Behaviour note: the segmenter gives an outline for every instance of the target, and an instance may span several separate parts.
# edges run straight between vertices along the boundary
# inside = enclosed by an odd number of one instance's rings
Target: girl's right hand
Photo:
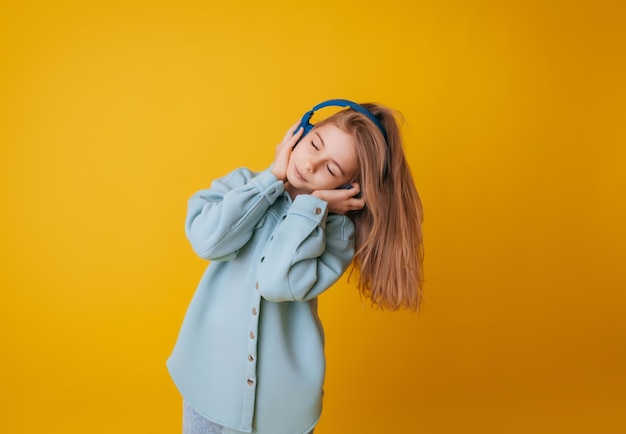
[[[317,190],[311,193],[314,196],[327,202],[328,204],[328,211],[337,214],[344,214],[350,211],[356,211],[362,209],[366,204],[364,199],[358,196],[361,191],[359,183],[351,182],[352,188],[350,189],[342,189],[344,188],[329,190]]]
[[[285,135],[282,141],[276,148],[275,158],[270,172],[279,180],[287,181],[286,180],[287,169],[292,150],[295,145],[304,132],[302,126],[295,135],[294,132],[301,122],[299,121],[289,129]]]

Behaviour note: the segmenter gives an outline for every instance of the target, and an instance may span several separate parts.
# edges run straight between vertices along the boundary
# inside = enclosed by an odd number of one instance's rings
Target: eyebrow
[[[335,159],[331,160],[338,168],[343,176],[345,176],[345,174],[341,167],[337,162]],[[321,136],[316,130],[315,133],[319,139],[323,147],[325,148],[325,144],[322,137]]]

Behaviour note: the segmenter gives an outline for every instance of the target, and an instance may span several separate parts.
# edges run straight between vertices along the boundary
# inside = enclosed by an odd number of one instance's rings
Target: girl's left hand
[[[335,214],[345,214],[346,212],[360,210],[365,206],[365,201],[362,197],[355,198],[354,196],[360,193],[360,184],[353,182],[351,189],[316,190],[310,194],[329,203],[328,204],[328,211]]]

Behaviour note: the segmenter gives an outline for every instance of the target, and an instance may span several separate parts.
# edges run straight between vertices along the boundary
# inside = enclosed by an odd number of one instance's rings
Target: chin
[[[309,188],[301,186],[301,184],[300,183],[294,184],[288,179],[289,184],[290,188],[288,188],[289,191],[296,194],[309,194],[313,192],[313,190]]]

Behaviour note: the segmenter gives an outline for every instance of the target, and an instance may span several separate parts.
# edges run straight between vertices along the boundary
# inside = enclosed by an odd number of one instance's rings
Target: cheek
[[[349,180],[347,181],[352,181],[356,180],[359,176],[359,172],[356,168],[355,170],[352,170],[346,173],[346,178]]]
[[[301,153],[299,149],[300,145],[297,145],[292,151],[289,156],[289,164],[291,165],[294,159],[298,158],[300,154]]]
[[[299,143],[294,147],[290,156],[301,157],[306,154],[306,144],[304,143]]]

